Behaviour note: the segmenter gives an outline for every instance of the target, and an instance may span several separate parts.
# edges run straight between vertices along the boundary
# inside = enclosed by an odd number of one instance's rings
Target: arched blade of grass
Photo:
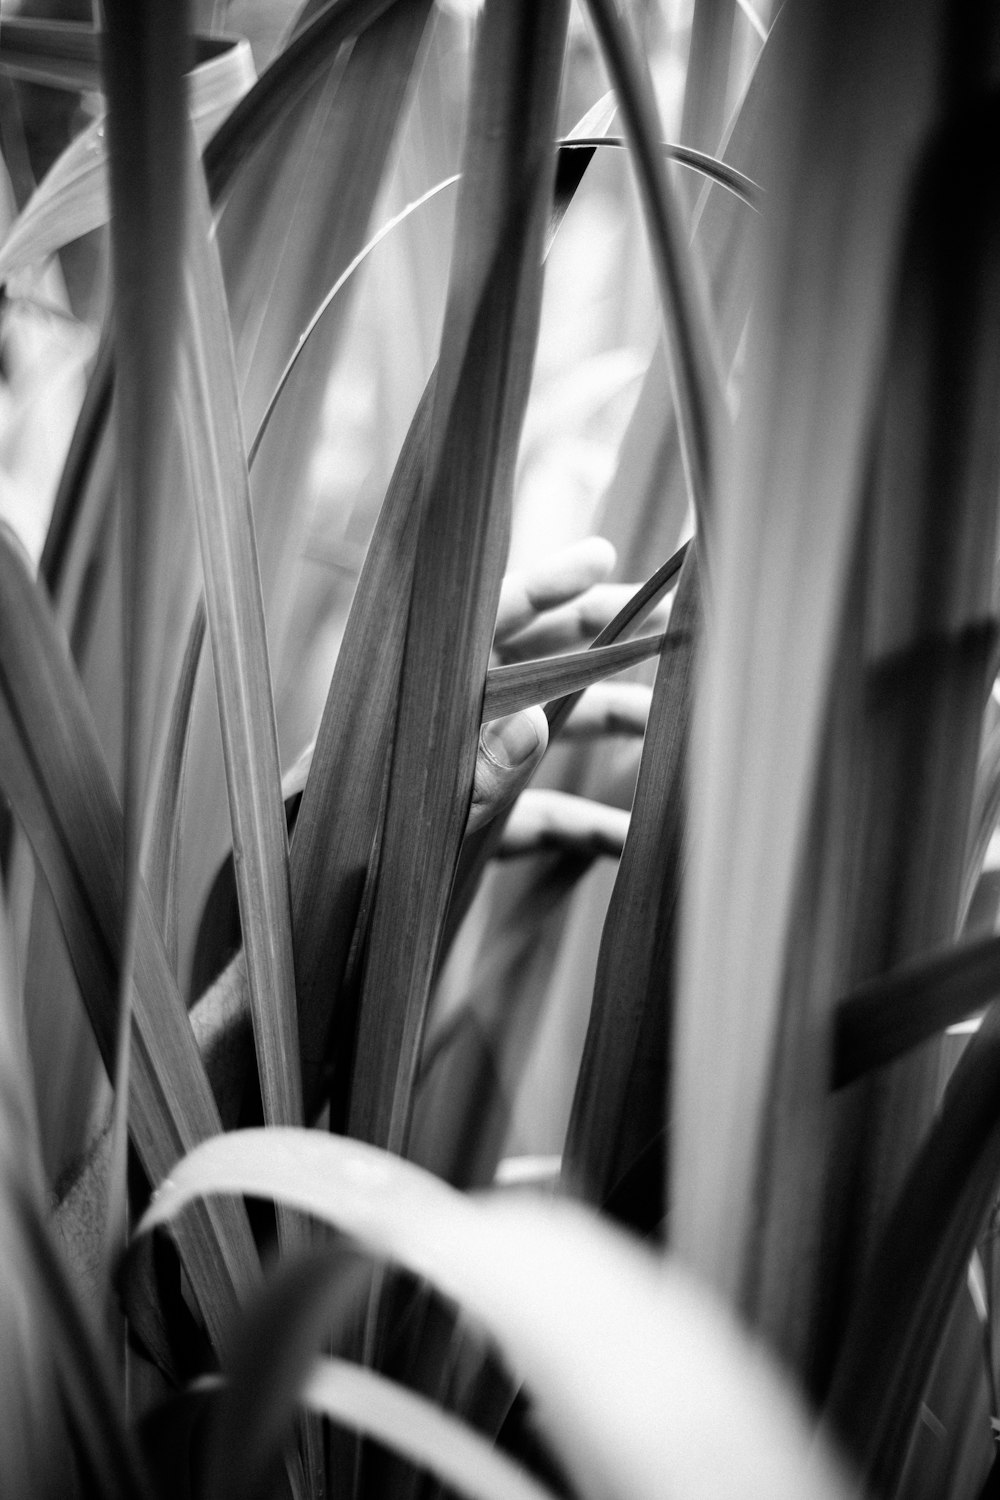
[[[713,495],[718,476],[719,445],[726,441],[729,418],[706,294],[688,243],[686,228],[665,175],[656,106],[647,67],[641,63],[626,20],[615,0],[588,0],[587,7],[616,93],[631,149],[647,223],[667,329],[667,352],[685,467],[711,567]]]
[[[181,1164],[145,1214],[139,1232],[176,1220],[187,1203],[204,1193],[235,1192],[275,1197],[346,1232],[380,1256],[392,1259],[455,1299],[490,1331],[537,1400],[538,1415],[584,1495],[623,1493],[649,1500],[669,1492],[716,1500],[745,1494],[748,1471],[767,1495],[829,1500],[850,1492],[772,1368],[688,1275],[580,1211],[564,1205],[468,1198],[413,1165],[357,1141],[311,1132],[280,1130],[239,1131],[206,1143]]]
[[[834,1024],[832,1082],[835,1088],[843,1087],[873,1069],[883,1065],[942,1032],[947,1027],[968,1018],[1000,998],[1000,938],[990,937],[948,946],[945,950],[903,963],[885,975],[859,986],[838,1003]]]
[[[464,1424],[429,1401],[372,1371],[345,1360],[324,1358],[317,1361],[303,1389],[302,1399],[314,1412],[387,1446],[418,1468],[426,1469],[451,1490],[475,1500],[552,1500],[552,1492]]]
[[[665,158],[677,162],[703,178],[723,187],[739,200],[755,210],[761,209],[763,191],[757,183],[726,161],[710,154],[685,145],[663,142],[660,148]],[[619,137],[589,138],[583,136],[559,143],[562,150],[571,150],[609,148],[630,149],[629,140]]]
[[[77,136],[52,165],[0,245],[0,283],[44,259],[67,244],[107,222],[109,211],[107,180],[106,121],[102,115]],[[200,145],[204,145],[240,97],[252,87],[255,76],[248,42],[214,44],[207,59],[197,64],[188,75],[188,107]],[[0,70],[9,27],[17,23],[6,21],[0,39]],[[197,49],[203,55],[208,49],[203,45]]]
[[[247,456],[248,465],[252,467],[274,411],[292,373],[312,333],[340,291],[383,239],[421,207],[445,190],[458,182],[460,178],[456,175],[437,183],[391,218],[372,236],[348,264],[320,303],[303,332],[280,377],[257,428]]]
[[[225,291],[211,231],[210,211],[199,168],[192,155],[187,208],[190,216],[185,283],[185,315],[182,330],[182,403],[201,544],[207,610],[219,702],[249,987],[265,1117],[271,1123],[299,1123],[302,1115],[286,839],[264,618]]]
[[[416,547],[379,874],[363,989],[350,1117],[352,1132],[403,1149],[425,1010],[472,783],[481,701],[507,548],[514,461],[532,369],[541,295],[541,267],[554,170],[553,135],[566,21],[563,6],[546,11],[488,3],[477,33],[468,131],[456,224],[456,240],[430,430],[423,505]]]
[[[50,612],[15,539],[0,527],[0,776],[14,811],[28,835],[55,902],[106,1069],[114,1069],[123,901],[123,817],[79,683]],[[165,1177],[179,1156],[197,1141],[220,1131],[221,1125],[184,1006],[171,975],[148,896],[139,885],[129,1124],[145,1170],[153,1184]],[[258,1261],[244,1210],[231,1204],[224,1215],[201,1216],[185,1230],[180,1249],[212,1338],[222,1346],[239,1295],[254,1283]]]

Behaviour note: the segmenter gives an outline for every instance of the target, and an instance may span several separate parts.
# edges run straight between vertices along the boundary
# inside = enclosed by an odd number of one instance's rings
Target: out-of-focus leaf
[[[919,1402],[958,1287],[994,1199],[1000,1166],[1000,1008],[993,1006],[956,1065],[939,1112],[909,1174],[904,1192],[896,1202],[863,1290],[852,1307],[842,1355],[828,1403],[831,1423],[848,1425],[858,1434],[857,1406],[867,1398],[868,1419],[863,1430],[866,1456],[879,1452],[905,1453]]]
[[[103,115],[77,136],[49,170],[0,245],[0,281],[6,281],[20,271],[39,262],[73,240],[107,222],[109,211],[107,177],[106,122]],[[200,147],[205,144],[239,98],[253,86],[255,76],[249,46],[245,41],[214,44],[207,59],[197,64],[188,75],[188,107]],[[11,28],[19,23],[5,20],[0,40],[0,69]]]
[[[425,1009],[472,785],[482,694],[507,548],[510,498],[517,444],[529,387],[540,305],[542,257],[554,166],[552,142],[567,9],[487,4],[478,28],[451,282],[435,388],[420,529],[417,541],[379,875],[365,975],[350,1113],[351,1132],[401,1149],[405,1143]]]
[[[152,1500],[153,1491],[121,1415],[122,1402],[94,1333],[87,1325],[51,1240],[38,1206],[8,1169],[0,1177],[4,1205],[5,1275],[22,1285],[37,1335],[40,1331],[51,1352],[72,1417],[74,1432],[86,1455],[88,1466],[101,1495],[126,1500]],[[30,1493],[39,1493],[40,1474],[37,1469],[30,1478]]]
[[[200,168],[192,157],[187,207],[190,215],[185,281],[186,314],[183,326],[182,406],[200,535],[208,617],[219,702],[250,997],[265,1116],[269,1123],[296,1124],[302,1117],[286,836],[265,629],[247,471],[224,290]]]
[[[878,1067],[982,1009],[1000,997],[1000,938],[992,937],[951,946],[940,952],[904,963],[883,976],[860,986],[838,1004],[834,1033],[833,1087],[843,1087],[874,1067]]]
[[[723,135],[736,12],[736,6],[713,0],[697,0],[693,7],[680,131],[680,138],[688,145],[706,151],[715,151]]]
[[[78,681],[47,606],[12,535],[0,527],[0,771],[4,789],[31,842],[54,898],[106,1068],[113,1070],[123,903],[123,818]],[[130,1126],[146,1171],[154,1184],[167,1174],[176,1159],[198,1140],[218,1132],[221,1125],[186,1013],[171,975],[148,897],[140,886],[133,1019],[133,1050],[130,1080]],[[238,1293],[255,1282],[257,1259],[244,1211],[230,1204],[224,1216],[200,1217],[181,1238],[182,1255],[211,1334],[224,1344]]]
[[[552,1493],[473,1431],[429,1401],[371,1371],[342,1359],[319,1359],[305,1385],[302,1399],[315,1411],[333,1421],[348,1426],[390,1448],[416,1466],[428,1470],[454,1490],[472,1500],[552,1500]]]
[[[282,1259],[247,1307],[234,1337],[204,1448],[203,1491],[219,1500],[255,1499],[273,1495],[304,1383],[317,1354],[327,1347],[340,1347],[364,1309],[372,1278],[371,1265],[350,1247],[339,1246]]]
[[[187,1203],[203,1193],[238,1192],[274,1197],[323,1219],[436,1285],[484,1323],[538,1400],[538,1412],[582,1494],[661,1498],[665,1492],[717,1499],[745,1494],[749,1482],[769,1497],[833,1497],[850,1493],[795,1402],[763,1357],[687,1274],[568,1205],[469,1199],[413,1165],[359,1142],[311,1132],[278,1130],[235,1132],[202,1145],[160,1190],[140,1226],[140,1232],[175,1219]]]
[[[996,140],[997,118],[984,47],[948,31],[958,19],[948,6],[936,6],[918,27],[926,91],[917,95],[916,60],[895,86],[914,89],[904,129],[925,129],[916,159],[902,164],[909,209],[899,228],[899,264],[887,318],[890,334],[865,464],[866,520],[847,597],[836,688],[824,728],[818,797],[788,959],[788,1006],[778,1084],[768,1089],[767,1166],[755,1192],[759,1285],[749,1294],[789,1348],[802,1333],[818,1391],[840,1362],[863,1361],[858,1346],[866,1340],[873,1369],[881,1362],[880,1334],[853,1322],[896,1204],[935,1116],[942,1076],[939,1046],[926,1046],[869,1075],[830,1106],[816,1108],[828,1086],[836,999],[850,987],[952,941],[958,929],[983,716],[995,670],[996,625],[992,557],[996,542],[1000,442],[989,412],[998,381],[1000,197],[975,189],[987,140]],[[896,1486],[935,1346],[958,1286],[956,1266],[939,1289],[940,1304],[916,1310],[899,1279],[880,1284],[887,1321],[925,1320],[900,1381],[878,1386],[863,1378],[837,1408],[842,1433],[877,1490]],[[945,117],[935,84],[940,48],[955,45],[969,70],[950,76]],[[872,80],[872,119],[885,129],[885,76]],[[817,1149],[827,1163],[822,1193],[807,1158]],[[892,22],[886,19],[885,57],[899,67]],[[794,1263],[798,1293],[790,1293],[788,1269]],[[915,1259],[936,1251],[914,1244]]]
[[[673,632],[556,657],[515,663],[489,669],[482,709],[482,722],[513,713],[528,706],[577,693],[589,686],[653,656],[680,646],[684,642]]]
[[[760,177],[768,195],[759,268],[758,301],[747,348],[747,379],[733,454],[720,492],[710,607],[702,690],[692,743],[690,862],[674,1051],[675,1105],[671,1128],[671,1239],[681,1253],[734,1299],[744,1288],[760,1225],[761,1175],[773,1165],[774,1054],[790,945],[796,934],[795,885],[811,812],[869,455],[869,417],[887,337],[885,313],[915,147],[913,121],[927,99],[935,51],[929,14],[913,17],[902,56],[891,6],[852,5],[832,13],[807,2],[779,18],[785,68],[763,134]],[[789,1152],[801,1146],[800,1115],[823,1108],[829,1081],[813,1023],[799,1069],[788,1068],[800,1108],[787,1114]],[[789,1307],[787,1261],[777,1248],[767,1266]],[[788,1211],[796,1210],[814,1181],[781,1197]]]
[[[177,551],[176,491],[168,457],[174,404],[184,226],[184,71],[187,55],[187,7],[183,3],[149,15],[113,0],[104,9],[106,30],[100,55],[108,102],[109,185],[113,214],[111,234],[116,359],[120,377],[115,396],[121,530],[124,672],[124,898],[118,1036],[114,1069],[115,1113],[108,1201],[109,1252],[116,1255],[126,1222],[125,1185],[131,996],[135,958],[140,861],[163,711],[158,691],[164,641],[168,636],[172,580],[162,561]]]

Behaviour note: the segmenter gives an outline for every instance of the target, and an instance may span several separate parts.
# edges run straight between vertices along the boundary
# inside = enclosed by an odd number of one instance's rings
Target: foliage
[[[1000,1184],[996,831],[1000,759],[996,704],[1000,216],[993,171],[1000,27],[990,5],[924,0],[791,0],[773,15],[745,4],[370,0],[131,6],[107,0],[102,26],[6,15],[0,23],[0,147],[5,168],[0,523],[0,1234],[5,1254],[0,1490],[9,1495],[470,1497],[989,1494],[997,1419],[995,1202]]]

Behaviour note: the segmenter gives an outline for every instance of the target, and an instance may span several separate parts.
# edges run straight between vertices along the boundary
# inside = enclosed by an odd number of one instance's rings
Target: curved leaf
[[[175,1219],[186,1205],[202,1193],[233,1192],[272,1197],[323,1220],[435,1284],[486,1325],[538,1400],[538,1411],[583,1494],[661,1500],[665,1491],[703,1500],[744,1496],[750,1483],[767,1496],[832,1500],[849,1492],[797,1406],[764,1359],[686,1273],[569,1205],[469,1199],[413,1165],[360,1142],[312,1132],[272,1129],[231,1133],[198,1147],[162,1187],[140,1224],[140,1233]]]

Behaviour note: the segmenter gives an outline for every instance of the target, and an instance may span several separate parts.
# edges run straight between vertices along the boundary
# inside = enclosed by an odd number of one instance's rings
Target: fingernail
[[[539,745],[539,736],[533,717],[525,712],[518,712],[503,718],[492,721],[482,729],[482,742],[485,750],[497,763],[512,770],[527,760]]]

